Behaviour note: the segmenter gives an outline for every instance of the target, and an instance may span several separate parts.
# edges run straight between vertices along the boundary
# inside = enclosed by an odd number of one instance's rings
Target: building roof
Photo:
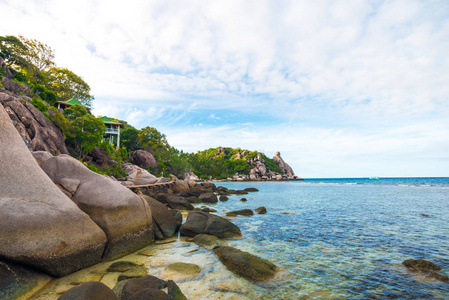
[[[124,125],[124,124],[120,122],[113,121],[107,117],[105,116],[101,117],[100,119],[106,124],[120,125],[122,128]]]
[[[71,106],[76,105],[81,105],[85,107],[86,109],[90,110],[90,108],[85,106],[78,101],[74,99],[69,99],[71,100],[63,101],[56,101],[56,103],[59,103]]]

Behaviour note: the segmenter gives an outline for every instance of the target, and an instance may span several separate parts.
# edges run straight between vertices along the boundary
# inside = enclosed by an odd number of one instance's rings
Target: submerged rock
[[[429,261],[422,259],[414,260],[416,259],[410,259],[403,261],[403,265],[409,270],[413,272],[420,272],[424,273],[441,281],[445,282],[449,282],[449,277],[441,273],[437,272],[441,270],[441,267]]]
[[[258,257],[251,254],[232,247],[222,246],[224,247],[218,247],[213,250],[222,263],[231,271],[245,278],[259,281],[263,281],[272,278],[276,274],[277,268],[274,264],[264,259]]]
[[[59,297],[58,300],[81,300],[79,299],[86,300],[117,300],[117,298],[113,291],[108,287],[102,283],[91,281],[93,282],[88,282],[72,288]]]
[[[235,216],[239,215],[246,216],[252,216],[254,214],[252,210],[250,209],[241,209],[243,210],[239,210],[228,212],[227,211],[226,216]]]
[[[108,267],[107,272],[124,272],[132,268],[137,266],[137,264],[133,262],[125,261],[118,261],[113,263]]]
[[[213,235],[219,238],[236,238],[241,237],[241,232],[239,228],[234,224],[227,220],[221,217],[205,212],[199,212],[195,211],[189,213],[185,223],[181,226],[180,231],[181,235],[193,237],[201,233]]]
[[[151,288],[147,288],[137,292],[129,298],[127,299],[132,300],[141,300],[145,299],[164,300],[171,300],[170,296],[168,295],[164,292],[163,291]]]
[[[224,201],[223,202],[228,200],[229,198],[225,195],[221,195],[219,198],[220,201]]]
[[[147,275],[147,271],[145,267],[146,266],[136,266],[128,270],[123,273],[118,277],[118,281],[119,281],[127,279],[138,278],[143,277]]]
[[[197,234],[193,239],[194,243],[195,243],[200,246],[202,246],[210,250],[216,248],[214,247],[223,246],[228,246],[228,244],[226,241],[222,240],[215,236],[207,234]]]

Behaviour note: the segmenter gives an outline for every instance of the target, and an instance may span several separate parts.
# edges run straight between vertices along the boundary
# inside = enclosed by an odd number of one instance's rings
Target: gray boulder
[[[150,207],[152,212],[153,224],[155,227],[155,232],[160,232],[162,235],[156,235],[156,238],[161,239],[172,237],[176,232],[178,227],[177,220],[168,209],[165,205],[158,201],[150,197],[145,195],[140,196],[148,203]]]
[[[189,213],[185,223],[181,226],[180,231],[181,235],[193,237],[199,234],[206,234],[213,235],[219,238],[229,239],[230,238],[237,238],[241,237],[241,231],[236,225],[225,219],[216,215],[205,212],[197,211],[189,212]]]
[[[42,164],[42,168],[55,184],[64,184],[69,180],[77,180],[80,182],[72,196],[72,200],[82,210],[89,215],[94,222],[106,233],[107,241],[104,257],[111,258],[135,251],[154,241],[151,210],[147,202],[142,199],[131,191],[117,182],[91,171],[79,161],[67,155],[61,155],[49,159]]]
[[[145,169],[149,167],[156,168],[157,168],[158,165],[154,157],[150,152],[143,150],[135,150],[129,154],[132,163],[140,167]]]
[[[62,193],[41,169],[21,138],[2,105],[0,105],[0,159],[1,163],[0,172],[0,257],[7,260],[12,261],[41,270],[55,276],[62,276],[94,264],[100,262],[106,241],[106,237],[104,233],[92,220],[88,215],[79,209],[75,203]]]
[[[239,215],[244,216],[252,216],[254,214],[252,210],[250,209],[241,209],[243,210],[239,210],[228,212],[227,211],[226,216],[235,216]]]
[[[142,185],[153,184],[158,182],[158,178],[153,175],[144,169],[132,164],[127,163],[122,165],[124,169],[127,174],[127,180],[133,182],[135,186],[136,185]]]
[[[176,195],[170,194],[159,194],[158,193],[157,198],[158,201],[167,205],[171,208],[173,209],[188,210],[193,210],[194,208],[192,204],[181,197]]]
[[[134,278],[126,281],[123,287],[121,294],[121,300],[128,300],[132,296],[141,290],[148,288],[159,290],[163,289],[167,287],[167,283],[163,280],[151,275],[149,275],[139,278]]]
[[[201,202],[208,203],[217,203],[218,201],[217,195],[213,192],[205,192],[207,193],[203,193],[198,197]]]

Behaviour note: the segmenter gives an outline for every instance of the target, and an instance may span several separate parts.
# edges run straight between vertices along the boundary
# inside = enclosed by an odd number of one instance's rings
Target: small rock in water
[[[231,271],[245,278],[260,281],[266,280],[271,278],[275,275],[277,270],[277,266],[270,262],[264,259],[258,257],[247,252],[245,252],[235,248],[223,246],[224,247],[218,247],[213,250],[222,263]]]
[[[175,273],[179,274],[190,275],[197,274],[201,272],[201,268],[198,265],[189,263],[177,262],[171,264],[164,269],[166,271],[169,273]]]
[[[248,188],[245,188],[244,191],[251,192],[256,192],[260,191],[256,188],[252,187]]]
[[[108,267],[107,272],[124,272],[132,268],[137,266],[137,264],[133,262],[127,261],[118,261],[113,263]]]
[[[185,300],[187,299],[185,295],[183,294],[181,290],[176,283],[172,280],[168,280],[167,283],[168,295],[170,296],[171,300]]]
[[[240,201],[245,202],[248,200],[245,198],[241,198]]]
[[[123,273],[118,277],[118,281],[124,280],[126,279],[137,278],[142,277],[147,275],[147,271],[145,267],[143,266],[137,266],[133,268],[132,268],[127,271]]]
[[[229,198],[225,195],[221,195],[219,198],[220,201],[227,201]]]
[[[227,211],[226,216],[235,216],[239,215],[246,216],[252,216],[254,214],[252,210],[250,209],[244,209],[235,211],[228,212]]]
[[[421,216],[425,217],[429,217],[429,215],[427,214],[421,214]]]
[[[403,263],[401,263],[409,269],[422,271],[435,270],[441,270],[441,267],[440,267],[429,261],[422,259],[417,260],[413,259],[410,259],[403,261]]]
[[[242,293],[243,291],[243,290],[240,286],[235,283],[230,282],[226,281],[222,281],[214,284],[212,287],[213,290],[221,292],[227,292]]]
[[[197,245],[202,246],[210,250],[218,246],[227,246],[228,244],[226,241],[222,240],[215,236],[206,234],[197,234],[193,239],[193,240]]]
[[[260,208],[256,208],[255,211],[257,214],[265,214],[267,213],[267,209],[264,207],[258,207]]]
[[[88,282],[72,288],[59,297],[58,300],[76,300],[80,299],[87,300],[96,300],[100,299],[105,300],[117,300],[116,296],[112,290],[102,283],[98,282]]]

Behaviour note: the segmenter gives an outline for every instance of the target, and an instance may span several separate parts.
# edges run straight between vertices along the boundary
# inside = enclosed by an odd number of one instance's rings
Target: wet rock
[[[65,180],[69,179],[81,181],[73,195],[72,199],[78,206],[82,210],[89,215],[92,220],[104,231],[107,237],[107,242],[104,254],[104,258],[110,258],[133,252],[151,243],[154,239],[151,210],[148,203],[128,189],[117,182],[91,171],[84,165],[74,158],[67,155],[59,155],[49,159],[42,164],[42,168],[48,176],[52,179],[54,183],[59,184]]]
[[[252,187],[248,188],[245,188],[244,191],[251,192],[256,192],[260,191],[256,188]]]
[[[241,198],[240,201],[242,202],[246,202],[248,200],[245,198]]]
[[[239,215],[244,216],[252,216],[254,214],[252,210],[250,209],[241,209],[243,210],[239,210],[228,212],[227,211],[226,216],[235,216]]]
[[[202,246],[210,250],[216,248],[214,247],[223,246],[228,246],[228,243],[225,241],[220,239],[215,236],[206,234],[197,234],[193,239],[194,243],[195,243],[200,246]]]
[[[275,275],[277,268],[274,264],[266,260],[253,255],[235,248],[223,246],[224,247],[218,247],[213,250],[222,263],[231,271],[245,278],[260,281],[266,280],[271,278]]]
[[[218,201],[218,199],[214,192],[207,192],[202,194],[198,197],[201,202],[208,203],[217,203]]]
[[[177,223],[177,230],[182,226],[183,218],[182,213],[177,210],[173,209],[169,209],[169,211],[174,217]]]
[[[216,282],[212,287],[212,289],[219,292],[225,292],[242,293],[243,291],[242,286],[241,288],[238,284],[226,281]]]
[[[258,207],[260,208],[256,208],[255,211],[257,214],[265,214],[267,213],[267,209],[264,207]]]
[[[143,266],[137,266],[128,270],[123,273],[118,277],[118,281],[119,281],[127,279],[138,278],[143,277],[147,275],[147,271],[145,267]]]
[[[88,282],[72,288],[59,297],[58,300],[81,300],[79,299],[88,300],[117,300],[116,296],[112,290],[102,283],[98,282]]]
[[[148,288],[159,290],[163,289],[167,287],[167,283],[163,280],[151,275],[148,275],[141,278],[136,278],[127,280],[123,287],[121,294],[121,300],[127,300],[136,293],[141,290]]]
[[[176,232],[178,228],[178,222],[177,220],[165,205],[158,201],[146,195],[140,195],[149,205],[151,209],[153,222],[155,230],[155,234],[157,230],[156,238],[160,239],[172,237]]]
[[[229,198],[225,195],[221,195],[219,198],[220,201],[224,201],[223,202],[228,200]]]
[[[132,300],[141,300],[145,299],[158,300],[171,300],[170,296],[165,293],[165,292],[155,289],[150,288],[146,288],[137,292],[129,298],[127,299]]]
[[[184,200],[188,201],[190,203],[199,204],[197,203],[202,203],[202,202],[198,197],[194,196],[188,196],[190,197],[185,197]]]
[[[190,263],[177,262],[169,265],[165,268],[163,269],[163,273],[165,277],[173,280],[189,280],[195,277],[199,274],[201,273],[201,269],[198,265]]]
[[[241,237],[241,232],[239,228],[234,224],[227,220],[223,218],[209,213],[203,212],[198,212],[194,211],[196,212],[191,212],[190,211],[185,223],[181,226],[180,231],[181,235],[193,237],[198,234],[208,234],[213,235],[219,238],[236,238]]]
[[[437,270],[441,270],[441,267],[440,267],[429,261],[422,259],[414,260],[416,259],[410,259],[403,261],[403,263],[401,263],[409,269],[422,271]]]
[[[182,292],[181,290],[176,283],[172,280],[168,280],[167,283],[168,295],[170,296],[171,300],[186,300],[187,298]]]
[[[200,184],[203,190],[214,191],[218,190],[217,189],[216,185],[212,183],[208,182],[203,182]]]
[[[236,190],[235,193],[237,195],[243,195],[248,194],[248,192],[244,190]]]
[[[194,208],[192,204],[191,204],[183,198],[179,196],[170,194],[158,194],[157,196],[157,200],[162,203],[167,204],[170,208],[174,209],[187,210],[193,210]]]
[[[136,263],[127,261],[118,261],[113,263],[108,267],[107,272],[124,272],[134,267],[138,266]]]
[[[52,278],[45,274],[24,267],[19,265],[4,261],[0,261],[0,299],[21,299],[21,297],[28,298],[24,296],[24,295],[35,287],[42,286],[49,282]]]

